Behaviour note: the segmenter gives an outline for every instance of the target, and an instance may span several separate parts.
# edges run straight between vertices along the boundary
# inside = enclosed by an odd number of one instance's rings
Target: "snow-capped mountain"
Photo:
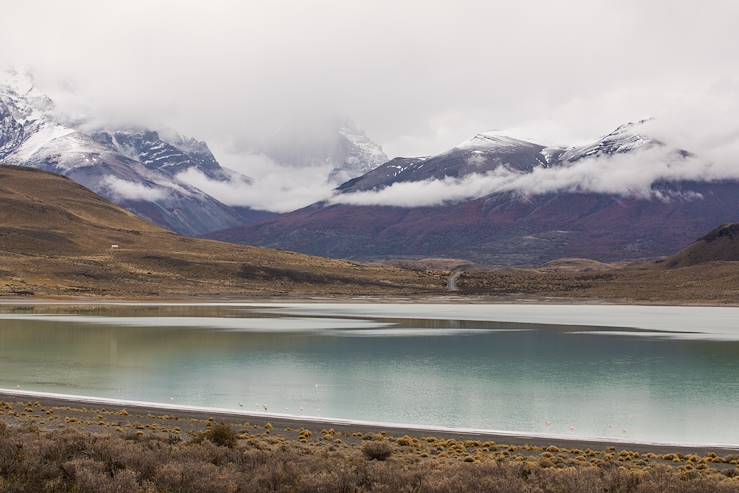
[[[147,129],[97,130],[91,135],[97,142],[114,149],[126,156],[141,163],[148,169],[158,171],[173,178],[193,167],[212,180],[225,181],[231,179],[235,172],[227,170],[220,166],[205,142],[175,134],[172,138],[161,138],[159,132]],[[248,177],[241,177],[243,181],[249,182]]]
[[[435,156],[415,158],[397,158],[378,167],[362,176],[342,184],[338,189],[344,193],[380,189],[398,182],[411,182],[452,177],[457,178],[476,173],[480,174],[494,170],[502,166],[516,172],[527,173],[536,168],[549,168],[570,165],[582,159],[600,157],[643,150],[664,144],[641,133],[640,129],[650,120],[642,120],[638,122],[625,124],[591,144],[583,146],[546,146],[507,136],[495,131],[480,133],[445,152]]]
[[[644,119],[639,121],[626,123],[618,127],[613,131],[591,144],[579,147],[571,147],[566,149],[557,157],[561,162],[570,163],[587,158],[594,158],[632,152],[647,149],[664,145],[663,143],[647,135],[642,131],[643,127],[652,121],[652,119]]]
[[[388,157],[379,145],[374,142],[353,122],[348,120],[339,129],[335,152],[329,158],[334,167],[329,174],[329,182],[340,184],[354,178],[365,174],[388,161]]]
[[[657,181],[652,184],[653,195],[626,195],[572,187],[527,194],[514,191],[493,191],[430,206],[354,205],[349,201],[321,202],[262,223],[209,234],[211,238],[287,249],[318,255],[357,259],[412,257],[441,257],[462,258],[488,264],[538,264],[564,257],[583,257],[610,261],[666,255],[678,250],[718,224],[736,222],[739,208],[739,183],[734,180],[689,180],[679,178],[672,181]],[[380,191],[395,184],[418,183],[416,187],[396,188],[391,197],[408,192],[419,196],[455,183],[479,183],[488,172],[503,172],[501,176],[517,178],[542,175],[564,177],[597,164],[618,170],[632,157],[636,168],[662,167],[663,162],[649,162],[666,158],[680,168],[681,160],[693,156],[686,151],[675,149],[649,136],[647,120],[623,125],[588,145],[552,147],[529,142],[492,132],[478,134],[439,155],[414,158],[396,158],[338,187],[337,192],[347,196],[356,192]],[[536,186],[536,179],[526,181]]]
[[[231,208],[198,189],[177,179],[178,172],[194,167],[210,178],[222,180],[233,178],[248,180],[220,166],[205,143],[178,136],[165,140],[157,132],[145,129],[117,129],[88,132],[62,121],[55,115],[53,102],[36,88],[28,75],[15,72],[9,72],[0,77],[0,164],[32,167],[66,176],[110,200],[158,224],[184,234],[198,234],[244,224],[249,215],[243,208]]]
[[[345,193],[367,190],[377,190],[398,182],[412,182],[450,177],[460,177],[473,173],[484,173],[502,166],[518,171],[527,172],[538,166],[550,167],[552,156],[545,146],[501,135],[496,132],[487,132],[478,134],[443,153],[435,156],[411,158],[396,158],[362,176],[341,185],[338,189]]]
[[[53,108],[52,101],[35,88],[28,77],[10,70],[4,77],[0,77],[0,159],[4,159],[15,153],[19,160],[31,155],[47,142],[73,132],[73,130],[51,121],[49,115]]]

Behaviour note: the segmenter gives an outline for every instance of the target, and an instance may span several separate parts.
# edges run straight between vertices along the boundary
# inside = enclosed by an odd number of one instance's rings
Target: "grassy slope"
[[[172,296],[219,296],[358,294],[405,294],[437,291],[444,287],[444,278],[426,273],[379,266],[368,266],[281,251],[182,237],[148,223],[65,178],[46,173],[19,168],[0,167],[0,295],[110,295],[120,297]]]

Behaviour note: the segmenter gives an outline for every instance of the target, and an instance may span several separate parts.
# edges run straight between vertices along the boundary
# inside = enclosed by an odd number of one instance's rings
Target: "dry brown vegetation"
[[[274,250],[182,237],[146,222],[126,211],[103,200],[88,190],[63,177],[27,169],[0,166],[0,295],[149,297],[156,296],[235,296],[397,294],[439,292],[445,285],[443,275],[384,266],[370,266]]]
[[[478,269],[463,273],[457,283],[462,293],[504,298],[531,299],[553,299],[605,301],[631,303],[675,303],[679,304],[702,303],[706,304],[739,303],[739,261],[725,261],[707,263],[678,268],[666,268],[663,262],[647,262],[621,265],[615,264],[604,264],[594,267],[588,263],[581,267],[556,265],[537,268],[502,268]]]
[[[694,467],[688,460],[680,468],[647,460],[633,461],[631,452],[625,461],[613,452],[608,459],[592,459],[588,451],[563,451],[528,454],[511,447],[477,446],[460,443],[421,447],[412,444],[402,446],[380,436],[371,447],[384,452],[381,456],[362,454],[357,446],[341,444],[341,439],[323,435],[319,442],[271,438],[266,432],[253,435],[244,432],[239,443],[229,447],[206,440],[180,440],[176,436],[151,434],[97,435],[72,430],[43,432],[31,427],[17,429],[0,426],[0,490],[7,492],[206,492],[359,492],[363,491],[412,492],[454,492],[458,491],[507,492],[736,492],[739,486],[733,469],[718,470],[699,461]],[[442,451],[463,449],[463,459]]]
[[[490,492],[645,492],[702,493],[739,491],[739,455],[661,453],[607,448],[571,448],[525,444],[503,444],[487,441],[419,435],[414,436],[344,430],[275,427],[271,423],[219,422],[211,418],[194,419],[181,415],[144,415],[120,409],[63,407],[36,402],[13,401],[0,404],[0,491],[7,492],[280,492],[448,492],[467,491]]]

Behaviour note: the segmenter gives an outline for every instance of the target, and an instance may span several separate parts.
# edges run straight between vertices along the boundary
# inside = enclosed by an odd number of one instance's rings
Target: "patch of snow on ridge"
[[[48,124],[40,127],[38,131],[29,136],[13,153],[13,162],[22,162],[31,159],[34,154],[57,139],[73,134],[74,130],[64,126],[56,124]]]
[[[643,150],[663,145],[660,141],[649,136],[648,133],[648,124],[655,120],[651,118],[628,123],[619,126],[615,130],[589,145],[569,148],[560,156],[561,161],[566,162],[573,162],[584,158],[606,156],[627,153],[634,151]]]
[[[525,146],[529,146],[534,145],[529,142],[504,135],[498,131],[490,131],[477,134],[473,137],[455,146],[454,149],[464,150],[469,149],[499,149],[508,148],[513,149]]]
[[[560,156],[567,150],[563,147],[554,146],[556,147],[546,147],[540,151],[545,160],[547,165],[556,164],[559,160]]]
[[[476,149],[470,156],[466,158],[467,164],[473,165],[477,165],[477,166],[485,164],[487,162],[487,158],[484,153]]]

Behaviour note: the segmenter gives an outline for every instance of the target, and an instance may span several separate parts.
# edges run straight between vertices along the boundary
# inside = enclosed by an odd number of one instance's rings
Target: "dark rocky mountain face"
[[[662,198],[627,197],[601,193],[562,192],[525,196],[514,193],[495,193],[481,198],[431,207],[362,206],[321,203],[251,226],[234,228],[211,234],[211,238],[294,250],[313,254],[354,259],[372,259],[427,256],[462,258],[485,264],[519,265],[538,264],[565,257],[582,257],[608,261],[615,261],[668,255],[685,246],[718,224],[736,221],[739,214],[739,182],[673,182],[652,184]],[[381,189],[398,182],[410,182],[480,173],[503,166],[525,174],[538,167],[566,166],[585,158],[630,153],[663,145],[639,133],[639,123],[623,126],[588,146],[568,148],[550,148],[518,140],[482,134],[441,155],[427,158],[397,158],[370,172],[339,187],[338,192],[343,193]]]
[[[178,136],[174,140],[166,141],[161,138],[158,132],[150,130],[117,130],[113,131],[98,131],[93,134],[94,140],[140,162],[148,169],[158,171],[167,175],[173,177],[191,168],[195,168],[210,179],[223,181],[229,179],[228,174],[217,161],[211,152],[206,143],[192,139],[188,139]]]
[[[0,100],[0,160],[2,160],[22,144],[25,134],[23,125],[14,118],[5,104]]]

